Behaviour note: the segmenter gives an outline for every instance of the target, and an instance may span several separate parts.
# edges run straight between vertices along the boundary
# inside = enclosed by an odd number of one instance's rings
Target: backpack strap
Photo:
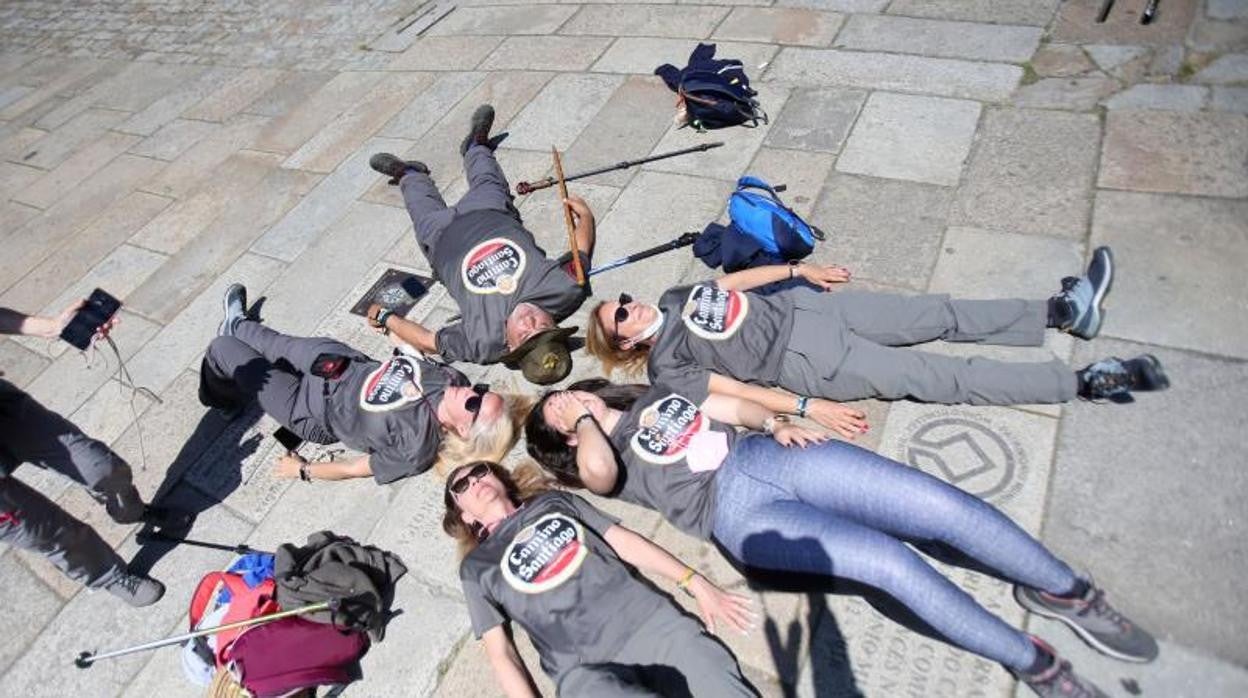
[[[748,189],[759,189],[767,192],[770,196],[774,200],[783,207],[784,205],[782,201],[778,195],[778,191],[782,191],[786,188],[783,184],[774,187],[760,178],[750,175],[746,175],[738,178],[736,191],[740,191]]]

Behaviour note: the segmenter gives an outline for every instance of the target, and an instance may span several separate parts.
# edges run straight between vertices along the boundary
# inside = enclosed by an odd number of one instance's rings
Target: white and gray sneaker
[[[1027,674],[1010,669],[1010,672],[1020,681],[1026,685],[1041,698],[1110,698],[1090,681],[1076,674],[1070,662],[1058,656],[1053,648],[1039,638],[1029,635],[1029,639],[1036,645],[1037,651],[1051,659],[1050,667],[1036,674]]]
[[[1101,306],[1112,285],[1114,269],[1112,254],[1108,247],[1103,246],[1095,249],[1084,275],[1080,277],[1067,277],[1062,280],[1062,290],[1054,297],[1054,301],[1065,304],[1068,318],[1058,329],[1086,340],[1094,338],[1099,332],[1102,322],[1103,314]]]
[[[1088,591],[1080,598],[1063,598],[1023,586],[1014,586],[1014,595],[1017,602],[1032,613],[1059,621],[1067,626],[1092,647],[1103,654],[1123,661],[1145,663],[1153,661],[1159,654],[1157,642],[1151,635],[1109,604],[1103,590],[1089,582]]]
[[[241,284],[233,283],[226,289],[223,300],[224,317],[218,331],[218,336],[233,336],[238,323],[247,317],[247,296],[245,287]]]
[[[154,579],[141,575],[134,574],[127,571],[119,571],[112,580],[105,584],[103,588],[110,594],[121,599],[133,607],[144,607],[154,604],[162,598],[166,590],[162,583]]]

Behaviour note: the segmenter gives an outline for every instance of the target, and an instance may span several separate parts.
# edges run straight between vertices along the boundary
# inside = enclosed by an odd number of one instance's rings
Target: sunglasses
[[[484,396],[489,392],[490,386],[487,384],[474,384],[471,389],[474,394],[467,398],[464,405],[465,410],[473,414],[470,424],[475,424],[480,415],[480,410],[483,403]]]
[[[490,467],[485,463],[477,463],[462,477],[458,479],[449,486],[449,490],[456,495],[460,495],[467,491],[473,480],[479,480],[490,474]]]
[[[626,293],[621,293],[618,298],[618,306],[614,312],[613,343],[618,345],[622,342],[622,338],[619,333],[619,324],[627,320],[629,316],[629,312],[625,305],[634,301],[633,297]]]

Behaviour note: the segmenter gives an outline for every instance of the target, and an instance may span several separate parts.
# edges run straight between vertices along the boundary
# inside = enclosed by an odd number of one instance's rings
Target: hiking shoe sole
[[[1084,278],[1093,286],[1093,293],[1089,307],[1083,317],[1078,318],[1071,326],[1069,333],[1082,339],[1091,340],[1099,334],[1104,315],[1103,306],[1104,299],[1112,287],[1114,272],[1114,264],[1111,249],[1103,246],[1095,249]]]
[[[1147,392],[1164,390],[1170,388],[1170,382],[1159,359],[1151,354],[1143,354],[1125,362],[1133,377],[1133,391]]]
[[[218,336],[233,336],[237,323],[246,318],[247,301],[245,286],[236,283],[230,285],[223,296],[223,319],[218,330]]]
[[[397,185],[404,175],[411,171],[429,174],[429,169],[424,163],[417,161],[405,161],[390,153],[374,153],[370,158],[369,163],[370,167],[379,173],[389,177],[388,184]]]

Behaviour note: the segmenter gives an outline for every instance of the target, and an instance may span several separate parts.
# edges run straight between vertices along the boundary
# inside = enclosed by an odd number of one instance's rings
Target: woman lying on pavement
[[[799,278],[826,291],[850,279],[846,269],[802,263],[754,268],[666,292],[655,306],[622,294],[618,301],[600,303],[591,314],[586,347],[610,371],[619,365],[634,373],[646,365],[651,383],[662,382],[682,390],[701,390],[751,399],[777,412],[804,415],[850,439],[867,428],[863,412],[832,402],[867,398],[912,399],[933,403],[992,405],[1059,403],[1076,398],[1132,402],[1131,391],[1163,390],[1169,384],[1158,360],[1150,354],[1127,360],[1107,358],[1075,372],[1062,361],[1019,363],[943,356],[899,347],[934,340],[1024,346],[1042,346],[1046,328],[1055,328],[1086,340],[1095,337],[1101,325],[1101,304],[1112,283],[1113,263],[1108,247],[1095,250],[1085,277],[1063,279],[1061,291],[1047,300],[953,300],[945,295],[908,296],[861,292],[822,292],[803,285],[766,295],[750,292],[762,285]],[[778,386],[798,396],[768,389]]]
[[[756,403],[730,396],[676,391],[668,386],[617,385],[593,378],[543,396],[525,423],[529,453],[563,484],[622,499],[657,511],[675,526],[692,535],[713,541],[746,568],[829,576],[869,586],[898,601],[943,640],[1000,663],[1042,696],[1103,696],[1043,641],[1005,624],[922,559],[906,542],[934,542],[953,548],[1015,583],[1015,598],[1030,611],[1065,622],[1097,650],[1126,661],[1150,662],[1158,652],[1154,639],[1107,604],[1103,591],[1075,572],[993,506],[926,473],[795,424]],[[734,425],[761,432],[737,435]]]
[[[647,582],[635,578],[631,567],[671,581],[695,599],[706,627],[714,632],[717,622],[745,633],[754,621],[748,598],[725,592],[668,553],[574,494],[549,490],[546,479],[530,465],[513,475],[497,463],[481,461],[457,467],[446,477],[444,530],[459,541],[465,556],[460,566],[460,577],[474,632],[483,642],[496,678],[508,697],[537,695],[532,679],[513,643],[508,626],[513,620],[526,630],[541,658],[542,668],[556,684],[559,696],[757,696],[729,651]]]
[[[294,454],[287,454],[276,464],[276,475],[287,478],[335,480],[372,476],[380,485],[423,472],[437,461],[455,463],[482,457],[500,458],[515,444],[518,401],[489,391],[489,385],[471,385],[463,374],[449,366],[399,351],[383,363],[329,337],[301,338],[279,333],[246,316],[246,291],[236,283],[225,294],[226,317],[208,349],[201,370],[200,400],[207,406],[234,410],[255,399],[268,415],[306,441],[321,444],[340,442],[365,454],[349,460],[311,463]]]

